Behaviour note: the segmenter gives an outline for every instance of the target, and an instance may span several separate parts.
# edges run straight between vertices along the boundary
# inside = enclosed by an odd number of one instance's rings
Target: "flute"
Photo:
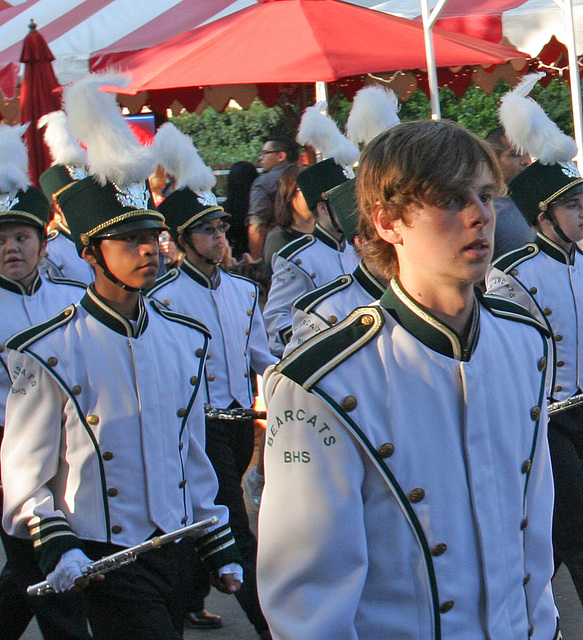
[[[578,394],[562,401],[558,401],[548,404],[548,414],[551,415],[565,410],[583,403],[583,394]]]
[[[166,544],[189,535],[193,532],[217,524],[219,519],[215,516],[162,535],[154,537],[136,545],[102,558],[89,564],[83,573],[83,577],[89,577],[106,573],[112,571],[137,560],[138,555],[150,550],[158,548]],[[41,596],[56,593],[53,587],[47,580],[27,587],[27,595],[34,596]]]
[[[255,420],[266,420],[266,411],[256,411],[255,409],[251,408],[216,409],[211,407],[205,407],[205,417],[224,420],[243,420],[251,418]]]

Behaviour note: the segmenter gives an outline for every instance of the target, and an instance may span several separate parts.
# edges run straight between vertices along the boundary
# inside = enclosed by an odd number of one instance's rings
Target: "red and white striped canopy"
[[[28,32],[28,25],[32,18],[46,40],[56,59],[53,65],[59,81],[64,84],[86,73],[91,54],[97,51],[105,54],[136,50],[155,45],[175,36],[256,3],[259,0],[139,0],[8,0],[0,0],[0,87],[6,96],[13,95],[20,68],[19,58],[23,40]],[[448,0],[441,17],[456,21],[458,17],[477,14],[500,15],[503,33],[514,46],[535,55],[554,33],[560,40],[563,32],[563,19],[553,0]],[[346,0],[354,3],[408,18],[417,18],[419,13],[419,0]],[[576,17],[583,12],[583,0],[572,0]],[[457,25],[461,30],[467,29],[469,17]],[[430,6],[434,6],[438,0],[431,0]]]

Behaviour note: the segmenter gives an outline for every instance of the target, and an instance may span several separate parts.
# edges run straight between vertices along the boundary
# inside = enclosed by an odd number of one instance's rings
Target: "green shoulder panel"
[[[334,280],[302,295],[293,302],[293,307],[303,311],[309,313],[321,302],[331,295],[348,287],[352,283],[353,277],[349,274],[340,276]]]
[[[52,283],[62,285],[62,284],[67,285],[79,287],[83,289],[87,289],[87,284],[76,280],[67,278],[60,276],[56,276],[48,272],[47,275],[48,278]]]
[[[288,260],[292,260],[296,254],[300,252],[309,246],[315,243],[316,239],[312,234],[306,234],[284,246],[276,255]]]
[[[484,295],[482,301],[485,307],[495,316],[520,322],[534,327],[546,337],[550,337],[550,332],[548,328],[534,317],[530,312],[520,305],[507,299],[498,296]]]
[[[150,297],[161,288],[167,284],[174,281],[179,276],[180,272],[177,268],[173,268],[164,275],[157,279],[154,285],[147,293],[147,297]]]
[[[35,325],[13,335],[6,343],[7,348],[20,351],[24,351],[27,347],[46,335],[63,325],[68,323],[75,315],[76,311],[76,305],[70,305],[61,312],[44,322]]]
[[[196,329],[203,333],[207,338],[211,339],[211,334],[208,328],[201,322],[190,316],[172,311],[163,305],[158,301],[154,299],[148,299],[148,302],[156,312],[167,320],[179,323]]]
[[[277,365],[277,370],[308,390],[323,377],[372,340],[378,333],[384,324],[384,320],[381,310],[377,307],[360,307],[351,313],[345,320],[315,336],[303,345],[297,348]]]
[[[508,253],[504,254],[495,261],[492,265],[492,267],[496,268],[506,273],[517,266],[521,263],[537,255],[541,251],[537,244],[533,243],[529,243],[524,246]]]

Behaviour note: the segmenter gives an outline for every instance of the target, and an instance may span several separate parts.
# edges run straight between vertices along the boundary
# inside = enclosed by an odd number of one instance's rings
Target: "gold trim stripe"
[[[45,227],[46,223],[42,220],[36,216],[28,212],[12,209],[13,210],[0,211],[0,216],[4,216],[8,217],[12,215],[16,215],[22,217],[27,218],[33,221],[38,224],[43,228]]]
[[[553,194],[550,197],[539,203],[539,209],[542,211],[546,211],[549,205],[553,201],[560,197],[561,195],[577,185],[583,183],[583,178],[578,178],[572,182],[567,185],[563,187]]]
[[[224,213],[224,208],[220,206],[212,206],[200,212],[191,217],[187,222],[177,227],[177,231],[182,234],[187,228],[199,219],[212,212],[217,211],[223,211]]]
[[[115,217],[100,224],[89,231],[81,234],[81,241],[84,245],[88,245],[90,240],[95,234],[116,224],[135,217],[147,215],[157,219],[164,223],[165,221],[164,217],[161,213],[150,210],[137,209],[120,215]]]

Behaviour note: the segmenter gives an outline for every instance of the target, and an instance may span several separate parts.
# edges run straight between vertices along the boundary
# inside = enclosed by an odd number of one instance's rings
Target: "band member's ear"
[[[96,258],[94,254],[94,245],[90,245],[83,248],[81,253],[81,257],[93,267],[96,267],[97,262]]]
[[[371,212],[373,223],[380,238],[391,244],[396,245],[402,243],[402,236],[401,231],[403,224],[402,217],[395,220],[392,214],[378,200],[372,207]]]

